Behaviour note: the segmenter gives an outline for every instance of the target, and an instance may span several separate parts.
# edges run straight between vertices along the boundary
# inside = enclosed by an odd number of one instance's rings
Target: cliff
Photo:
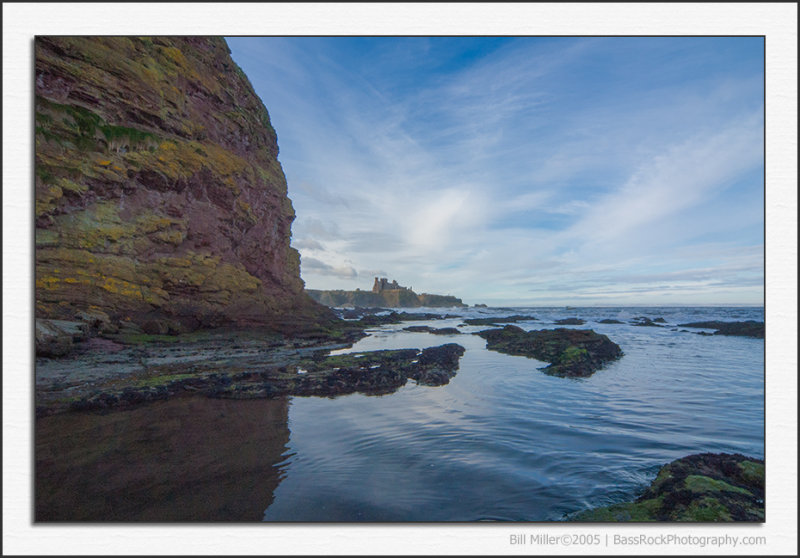
[[[299,273],[299,254],[289,246],[294,213],[278,156],[277,139],[268,114],[243,72],[232,60],[224,39],[208,37],[152,38],[118,37],[37,37],[35,44],[35,218],[36,316],[65,320],[101,316],[103,323],[134,323],[159,334],[226,325],[270,325],[276,327],[332,321],[330,311],[312,301],[304,292]]]

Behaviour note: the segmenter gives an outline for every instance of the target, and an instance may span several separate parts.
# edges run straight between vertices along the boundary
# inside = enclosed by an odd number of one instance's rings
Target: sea
[[[111,414],[69,413],[36,419],[36,520],[111,521],[397,522],[564,521],[581,510],[636,499],[666,463],[699,452],[726,452],[764,458],[764,339],[698,334],[701,330],[679,327],[687,322],[765,320],[762,307],[624,307],[422,308],[404,311],[450,314],[451,318],[379,326],[343,353],[458,343],[466,348],[456,375],[444,386],[421,386],[411,380],[396,392],[380,396],[355,394],[333,397],[295,397],[253,400],[226,400],[191,397],[155,402]],[[512,316],[533,316],[515,324],[527,330],[563,327],[595,330],[618,344],[625,355],[586,378],[557,378],[540,371],[548,363],[487,350],[485,340],[473,333],[492,326],[462,326],[464,318]],[[409,324],[459,328],[461,334],[445,335],[403,331]],[[637,318],[663,319],[662,327],[644,327],[631,324]],[[556,320],[581,317],[585,325],[558,326]],[[621,324],[599,323],[610,318]]]
[[[381,396],[354,394],[332,398],[290,397],[288,415],[289,441],[282,459],[277,465],[280,481],[262,518],[270,522],[390,522],[561,521],[582,510],[635,499],[650,483],[665,463],[698,452],[726,452],[764,458],[764,339],[698,334],[702,330],[679,327],[683,323],[714,320],[725,321],[764,320],[764,307],[517,307],[513,308],[417,309],[412,311],[457,314],[458,318],[412,323],[440,328],[460,326],[463,318],[526,315],[537,318],[515,324],[527,330],[563,327],[590,329],[606,335],[623,349],[624,356],[587,378],[560,378],[541,372],[546,363],[487,350],[483,339],[471,334],[488,326],[460,327],[461,335],[439,335],[402,331],[409,323],[376,327],[346,352],[399,348],[421,348],[454,342],[466,347],[457,375],[446,386],[421,386],[412,381],[395,393]],[[629,323],[640,316],[665,320],[663,327],[642,327]],[[554,321],[572,316],[587,321],[581,326],[557,326]],[[603,319],[616,319],[623,324],[601,324]]]

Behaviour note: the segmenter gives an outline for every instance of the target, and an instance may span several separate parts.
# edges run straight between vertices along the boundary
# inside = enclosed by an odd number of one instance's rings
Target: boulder
[[[764,496],[765,468],[763,460],[738,454],[722,454],[705,453],[687,456],[663,466],[649,488],[633,502],[625,502],[581,512],[571,517],[571,521],[582,521],[617,522],[621,521],[760,522],[764,521]]]
[[[83,322],[57,320],[35,319],[35,348],[37,356],[54,357],[64,356],[72,350],[74,342],[85,339],[88,333],[88,326]]]

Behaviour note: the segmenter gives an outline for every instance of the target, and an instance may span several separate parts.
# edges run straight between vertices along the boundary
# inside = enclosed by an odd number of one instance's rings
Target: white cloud
[[[293,240],[292,245],[295,249],[306,251],[324,251],[324,247],[320,243],[313,239],[301,239],[299,240]]]
[[[301,268],[305,271],[313,275],[318,275],[349,279],[354,279],[358,277],[358,273],[353,267],[344,265],[337,266],[329,264],[312,257],[301,257]]]
[[[600,57],[624,52],[621,43],[608,40],[515,41],[460,69],[418,80],[414,72],[435,62],[412,53],[437,53],[431,40],[376,44],[373,59],[359,58],[356,64],[342,63],[334,49],[317,50],[326,40],[270,42],[277,49],[263,56],[274,71],[272,79],[251,77],[272,113],[297,218],[294,227],[294,244],[303,254],[302,276],[316,288],[369,288],[373,269],[430,293],[454,290],[457,296],[512,301],[575,296],[583,300],[621,298],[627,286],[632,296],[651,292],[657,283],[678,295],[703,291],[702,278],[717,270],[721,277],[711,295],[740,280],[743,289],[728,288],[730,296],[758,297],[759,289],[750,287],[759,267],[737,266],[736,247],[753,246],[760,239],[740,231],[756,230],[761,220],[758,181],[746,187],[739,182],[762,164],[762,125],[757,75],[734,75],[706,83],[661,79],[659,87],[641,88],[636,74],[614,95],[597,88],[575,89],[587,81],[576,79]],[[724,255],[704,254],[686,248],[700,244],[730,248]],[[622,74],[637,69],[627,58],[608,72]],[[677,61],[669,70],[678,77],[685,70]]]

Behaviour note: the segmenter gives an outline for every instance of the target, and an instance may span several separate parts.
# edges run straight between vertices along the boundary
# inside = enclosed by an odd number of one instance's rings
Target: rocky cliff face
[[[257,325],[329,321],[332,315],[305,295],[299,273],[299,255],[289,244],[294,214],[279,161],[277,141],[267,112],[221,38],[38,37],[35,46],[35,119],[36,316],[70,320],[80,313],[106,314],[114,321],[130,321],[162,333],[230,324]]]

